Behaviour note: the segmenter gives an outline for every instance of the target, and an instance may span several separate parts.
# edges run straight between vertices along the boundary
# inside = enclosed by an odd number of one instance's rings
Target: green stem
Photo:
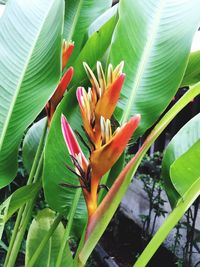
[[[22,216],[25,206],[26,205],[22,206],[19,210],[16,221],[14,227],[13,233],[12,234],[11,239],[9,243],[8,252],[7,250],[6,258],[4,263],[4,267],[6,267],[8,263],[12,249],[13,249],[14,242],[16,241],[16,236],[18,232],[18,230],[21,220]]]
[[[43,130],[43,131],[38,147],[36,153],[33,163],[29,177],[27,183],[27,185],[31,184],[33,182],[34,176],[36,172],[41,156],[43,150],[46,137],[47,129],[47,119]]]
[[[32,215],[32,211],[36,200],[37,198],[37,193],[34,198],[27,203],[24,210],[21,220],[21,222],[18,228],[18,232],[17,233],[16,238],[11,251],[10,256],[8,259],[7,265],[4,266],[8,267],[14,267],[17,256],[19,252],[24,235],[27,228],[27,226],[30,221]],[[38,190],[38,193],[41,187],[41,185]],[[40,182],[42,186],[42,181],[40,181]],[[41,165],[40,166],[41,168]]]
[[[6,261],[4,265],[4,267],[13,267],[15,263],[21,244],[22,241],[28,224],[30,220],[32,213],[33,207],[37,197],[37,193],[38,193],[41,187],[41,186],[40,186],[34,198],[27,203],[23,212],[20,223],[18,227],[17,232],[15,235],[15,239],[11,250],[9,256],[7,254],[6,259]],[[42,170],[43,162],[43,153],[42,153],[38,166],[38,167],[36,171],[35,176],[33,181],[35,182],[40,179],[39,178]],[[42,185],[42,181],[40,181],[41,185]]]
[[[77,207],[81,194],[82,189],[77,189],[76,193],[74,197],[72,205],[69,216],[68,222],[65,230],[65,234],[64,234],[61,246],[59,252],[58,257],[56,263],[56,267],[60,267],[62,263],[63,254],[67,243],[72,226],[73,221],[74,217]]]
[[[34,266],[35,263],[38,258],[42,252],[45,246],[53,234],[56,229],[62,218],[62,216],[60,213],[54,221],[49,230],[41,242],[27,265],[27,267],[31,267]]]
[[[192,204],[199,195],[200,193],[200,177],[191,187],[184,196],[184,200],[180,200],[178,204],[174,210],[173,210],[159,229],[147,246],[137,261],[133,266],[136,267],[145,267],[154,254],[170,232],[175,226],[182,217],[187,210]]]
[[[87,225],[86,225],[82,233],[81,239],[79,243],[78,248],[77,250],[74,258],[73,265],[69,267],[78,267],[78,261],[79,253],[81,250],[84,244],[85,239],[85,235],[87,227]]]
[[[89,237],[85,243],[79,255],[79,260],[83,266],[86,262],[98,241],[102,235],[116,210],[120,203],[130,184],[131,180],[141,161],[145,154],[152,144],[167,126],[178,113],[195,97],[200,93],[200,83],[198,83],[189,90],[163,117],[154,128],[147,138],[142,146],[133,159],[129,162],[121,173],[115,181],[113,185],[99,206],[93,217],[93,224],[89,226],[91,232]]]
[[[27,185],[31,184],[34,178],[38,165],[44,145],[46,135],[47,127],[47,120],[40,140],[36,153],[31,170],[29,176],[27,183]],[[25,207],[25,205],[19,209],[13,232],[12,235],[9,245],[8,251],[6,255],[5,264],[4,262],[4,267],[6,267],[10,258],[10,256],[13,246],[16,241],[16,236],[18,232],[19,227],[22,217]]]
[[[15,266],[15,262],[22,242],[25,231],[30,219],[32,212],[32,208],[33,210],[34,203],[32,202],[33,203],[28,203],[28,204],[25,209],[22,217],[23,224],[20,224],[19,228],[18,229],[18,233],[17,233],[15,241],[13,245],[11,253],[6,266],[9,267],[13,267]],[[26,208],[27,208],[29,209],[26,210]]]

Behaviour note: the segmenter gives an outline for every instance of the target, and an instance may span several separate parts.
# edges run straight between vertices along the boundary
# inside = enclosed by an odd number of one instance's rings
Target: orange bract
[[[65,92],[72,78],[73,74],[73,68],[71,67],[67,69],[67,70],[64,74],[57,87],[54,93],[48,102],[45,107],[48,119],[48,128],[50,127],[51,121],[55,111],[58,105],[62,99]],[[74,43],[72,42],[68,42],[64,40],[63,39],[62,56],[62,70],[64,69],[74,48]]]
[[[70,57],[73,51],[74,47],[74,43],[72,42],[68,42],[65,40],[63,41],[62,56],[62,70],[64,70],[64,68],[65,68]]]
[[[65,92],[72,78],[73,74],[73,67],[69,68],[63,76],[61,80],[54,93],[48,102],[45,107],[47,113],[48,119],[48,127],[50,127],[51,121],[54,113],[58,105],[62,99]]]

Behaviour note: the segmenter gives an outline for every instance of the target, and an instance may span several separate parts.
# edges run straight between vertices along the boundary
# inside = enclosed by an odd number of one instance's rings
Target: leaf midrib
[[[38,32],[36,36],[27,58],[22,74],[19,80],[18,85],[16,89],[14,96],[13,94],[13,99],[11,102],[10,107],[8,111],[8,114],[4,123],[2,133],[0,139],[0,151],[1,151],[6,134],[9,124],[13,111],[15,107],[15,104],[17,100],[25,74],[27,70],[28,66],[30,62],[30,59],[34,51],[35,47],[36,44],[42,31],[42,30],[47,18],[50,11],[51,10],[54,3],[54,0],[52,0],[47,11],[44,16],[44,18],[42,22]],[[55,1],[59,1],[61,0],[57,0]]]
[[[155,41],[155,37],[157,34],[157,30],[159,26],[162,12],[164,8],[165,0],[161,0],[160,4],[157,9],[157,12],[154,13],[154,20],[150,30],[149,30],[151,33],[151,35],[149,39],[144,48],[142,55],[135,78],[135,80],[132,88],[131,93],[129,97],[129,101],[127,103],[126,109],[124,109],[124,112],[121,121],[122,124],[126,122],[129,118],[131,109],[138,90],[141,82],[144,71],[146,67],[147,61],[148,63],[149,56]]]

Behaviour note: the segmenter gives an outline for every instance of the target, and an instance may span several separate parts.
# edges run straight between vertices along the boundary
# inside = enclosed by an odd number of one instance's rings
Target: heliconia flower
[[[101,63],[97,61],[97,72],[98,80],[95,76],[93,72],[88,65],[84,62],[84,67],[91,83],[92,87],[88,89],[88,94],[82,86],[77,89],[77,97],[79,104],[82,116],[84,127],[87,133],[96,147],[99,147],[100,137],[100,117],[102,116],[106,119],[110,119],[113,113],[120,96],[121,89],[124,81],[125,75],[122,71],[124,62],[122,62],[113,70],[111,63],[108,69],[107,82],[105,76]]]
[[[69,124],[64,116],[61,117],[62,132],[70,155],[74,166],[74,170],[69,166],[66,167],[80,179],[80,186],[76,186],[67,184],[62,185],[75,188],[78,187],[82,187],[88,211],[88,221],[96,210],[98,201],[98,194],[103,185],[99,184],[103,175],[110,170],[123,152],[129,140],[138,126],[140,119],[140,115],[136,115],[127,122],[113,132],[112,131],[110,119],[116,106],[124,80],[125,76],[122,72],[124,62],[120,63],[114,70],[111,64],[108,68],[107,80],[106,78],[100,62],[97,62],[97,79],[92,71],[85,62],[84,66],[93,88],[89,88],[87,93],[83,87],[79,87],[76,92],[77,98],[80,108],[83,124],[83,128],[86,134],[89,143],[88,145],[79,133],[76,133],[85,146],[88,148],[90,154],[88,161],[83,153]]]
[[[64,70],[64,68],[65,68],[70,57],[73,51],[74,47],[74,43],[72,42],[68,42],[65,40],[63,40],[62,56],[62,70]]]
[[[56,109],[56,108],[62,99],[65,92],[72,78],[73,74],[73,69],[71,66],[65,73],[62,78],[54,93],[48,102],[45,107],[47,113],[48,119],[48,127],[50,127],[50,124],[54,113]]]

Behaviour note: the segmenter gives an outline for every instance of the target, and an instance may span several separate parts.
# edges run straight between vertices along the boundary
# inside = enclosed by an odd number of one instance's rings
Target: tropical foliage
[[[0,188],[7,186],[16,178],[19,148],[22,147],[23,163],[29,175],[26,185],[18,189],[0,205],[0,233],[2,234],[6,222],[17,212],[16,220],[3,267],[14,267],[26,230],[28,229],[26,248],[26,266],[84,266],[119,205],[142,159],[152,144],[179,112],[200,93],[199,52],[190,53],[192,38],[200,23],[199,0],[120,0],[119,4],[112,6],[112,1],[78,0],[51,0],[36,1],[7,0],[4,14],[0,19]],[[200,193],[200,169],[199,165],[200,145],[200,118],[198,114],[183,127],[171,141],[164,154],[162,173],[165,183],[165,187],[172,209],[171,213],[146,248],[134,266],[145,266],[169,233]],[[152,130],[138,151],[125,167],[123,153],[129,141],[135,142],[152,126]],[[44,192],[45,200],[49,207],[39,211],[30,224],[36,200],[40,191]],[[187,86],[188,90],[178,102],[165,112],[172,99],[181,86]],[[81,240],[73,258],[68,241],[71,233]]]

